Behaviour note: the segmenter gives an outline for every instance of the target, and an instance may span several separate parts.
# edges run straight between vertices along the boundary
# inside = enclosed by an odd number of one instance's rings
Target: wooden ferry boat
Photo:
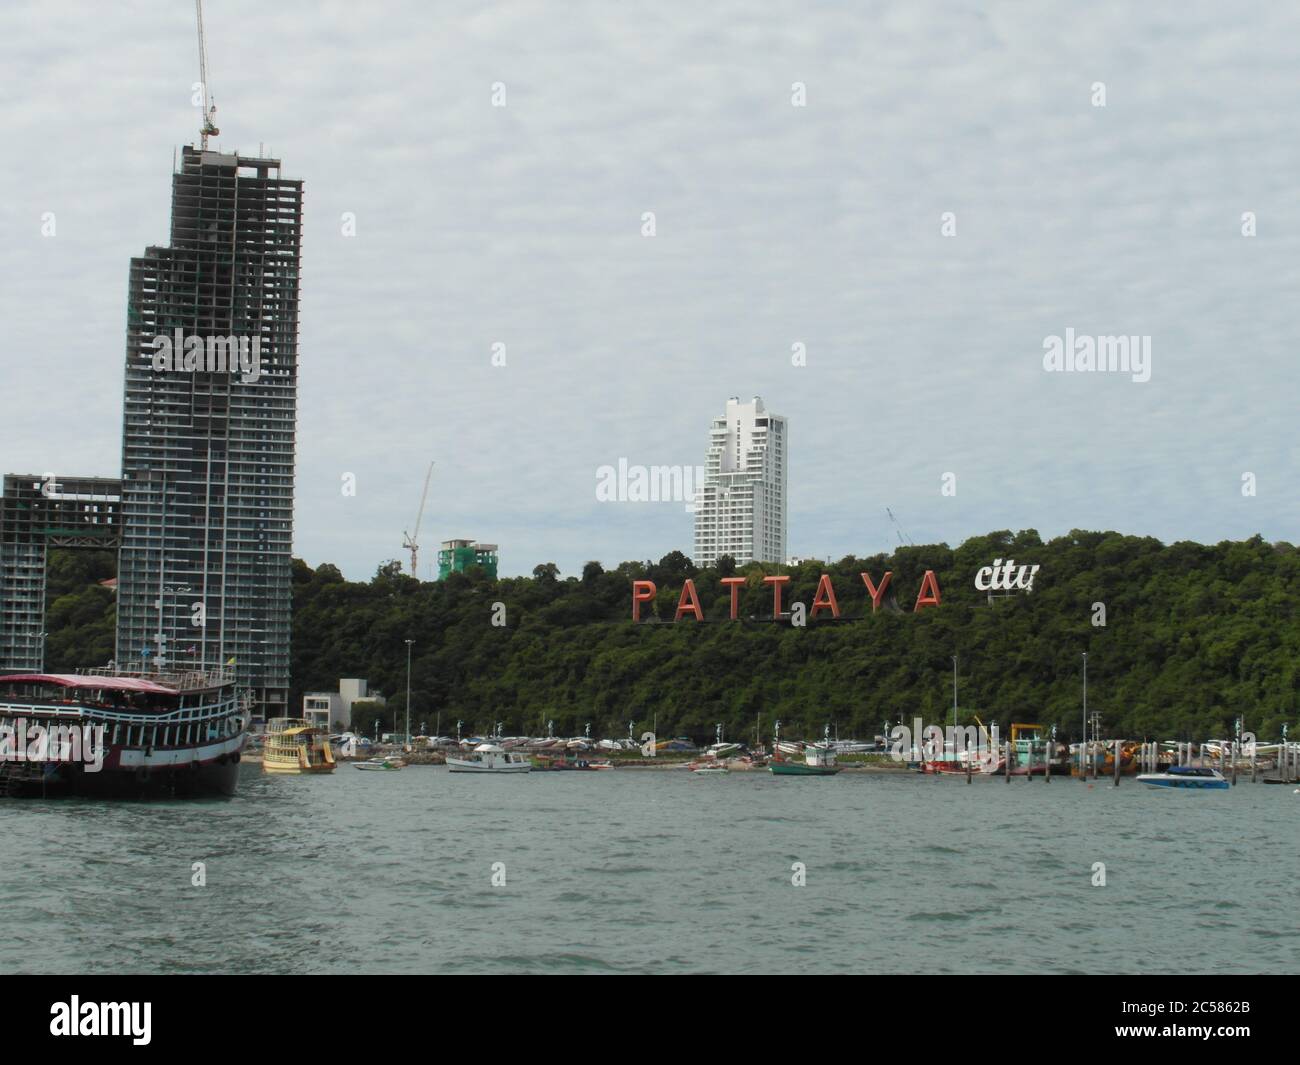
[[[300,718],[276,718],[268,722],[263,751],[263,770],[267,773],[298,774],[329,773],[334,771],[336,763],[325,731]]]
[[[234,676],[221,670],[170,673],[91,668],[74,674],[24,673],[0,675],[0,795],[17,797],[66,795],[124,797],[234,795],[249,716],[248,703],[237,693]]]

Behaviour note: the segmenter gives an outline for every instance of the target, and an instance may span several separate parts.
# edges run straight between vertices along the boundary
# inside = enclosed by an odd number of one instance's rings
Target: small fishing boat
[[[801,762],[779,759],[774,756],[767,767],[774,775],[827,776],[839,773],[843,768],[836,764],[834,749],[827,743],[819,743],[814,745],[806,745],[804,749],[805,761]]]
[[[703,775],[717,775],[729,773],[729,769],[725,766],[719,765],[691,765],[691,770],[694,774]]]
[[[403,768],[403,763],[389,759],[370,759],[370,760],[354,762],[354,767],[359,770],[374,771],[395,771]]]
[[[1217,769],[1185,766],[1174,766],[1162,772],[1141,774],[1136,777],[1138,782],[1157,788],[1190,788],[1204,790],[1216,790],[1227,789],[1232,785]]]
[[[528,773],[533,767],[525,755],[506,751],[494,744],[485,742],[476,746],[468,757],[447,757],[446,763],[450,772],[495,773]]]

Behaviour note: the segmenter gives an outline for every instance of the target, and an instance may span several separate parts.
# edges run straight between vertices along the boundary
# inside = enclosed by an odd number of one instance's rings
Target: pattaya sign
[[[836,619],[842,615],[829,574],[822,574],[809,613],[813,619],[823,610]],[[687,578],[683,584],[673,621],[689,616],[698,621],[705,620],[694,581]],[[925,570],[914,606],[914,614],[926,607],[940,605],[940,590],[934,571]],[[641,621],[641,605],[653,602],[657,594],[656,584],[649,580],[632,580],[632,621]],[[886,571],[879,584],[875,584],[869,573],[860,574],[871,602],[873,613],[880,608],[892,578],[892,571]],[[782,617],[783,591],[792,578],[787,575],[763,576],[763,583],[771,586],[773,595],[773,618]],[[719,582],[730,589],[730,620],[738,620],[740,590],[747,582],[747,577],[723,577]]]

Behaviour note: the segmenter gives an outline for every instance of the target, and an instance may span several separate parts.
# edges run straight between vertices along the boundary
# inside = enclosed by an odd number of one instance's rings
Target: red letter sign
[[[877,611],[883,601],[883,597],[892,577],[892,571],[887,571],[884,576],[878,588],[873,583],[869,573],[861,573],[860,575],[872,599],[873,613]]]
[[[763,577],[764,583],[772,584],[774,597],[773,604],[773,617],[779,617],[782,612],[782,586],[790,581],[790,577],[786,574],[781,576],[767,576]]]
[[[914,608],[914,613],[919,612],[924,606],[940,606],[940,590],[933,570],[927,570],[924,574],[921,587]]]
[[[740,587],[744,585],[746,578],[742,577],[725,577],[720,579],[720,583],[724,585],[730,586],[730,620],[736,620],[738,616],[738,595]]]
[[[840,616],[835,594],[828,574],[822,574],[815,597],[811,608],[811,617],[816,618],[819,610],[830,609],[834,618],[839,618]]]
[[[657,592],[654,582],[647,580],[634,580],[632,590],[632,619],[635,623],[640,620],[640,610],[641,604],[653,601]]]
[[[695,587],[691,579],[686,579],[684,583],[675,614],[674,621],[680,620],[684,613],[692,613],[696,621],[703,621],[703,613],[699,603]]]

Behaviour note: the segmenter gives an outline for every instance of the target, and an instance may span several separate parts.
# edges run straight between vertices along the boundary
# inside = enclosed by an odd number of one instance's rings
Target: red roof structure
[[[155,682],[140,678],[70,674],[31,673],[27,674],[0,674],[0,683],[46,683],[72,689],[123,691],[173,695],[179,694],[178,689],[164,686]]]

